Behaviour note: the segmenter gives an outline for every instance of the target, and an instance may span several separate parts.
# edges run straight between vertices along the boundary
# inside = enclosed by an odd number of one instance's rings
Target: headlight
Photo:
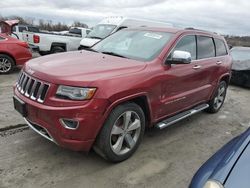
[[[57,96],[66,98],[74,100],[84,100],[91,99],[93,96],[96,90],[96,88],[86,88],[76,87],[66,86],[60,85],[57,90],[56,94]]]
[[[203,188],[224,188],[224,187],[220,182],[213,180],[208,180],[204,186]]]

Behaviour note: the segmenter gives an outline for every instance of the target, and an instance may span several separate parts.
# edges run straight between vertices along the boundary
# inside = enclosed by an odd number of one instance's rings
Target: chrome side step
[[[200,105],[195,107],[191,109],[180,113],[176,115],[166,119],[162,121],[157,124],[156,125],[157,128],[162,129],[167,127],[181,120],[186,118],[199,112],[209,107],[209,105],[207,104],[202,104]]]

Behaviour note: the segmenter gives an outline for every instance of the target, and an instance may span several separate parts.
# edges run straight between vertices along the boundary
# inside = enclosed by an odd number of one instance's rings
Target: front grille
[[[45,83],[30,76],[23,72],[22,72],[19,77],[17,81],[16,86],[19,92],[25,96],[31,99],[40,103],[43,103],[44,101],[49,88],[49,84]]]

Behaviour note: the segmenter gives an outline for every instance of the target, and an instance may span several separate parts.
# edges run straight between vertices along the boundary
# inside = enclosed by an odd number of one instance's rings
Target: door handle
[[[201,68],[203,66],[197,65],[196,65],[192,68],[196,70]]]
[[[222,61],[217,61],[216,64],[218,65],[222,64]]]

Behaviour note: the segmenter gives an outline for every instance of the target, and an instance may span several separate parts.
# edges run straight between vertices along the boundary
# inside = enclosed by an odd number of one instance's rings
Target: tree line
[[[227,42],[230,46],[239,46],[250,47],[250,36],[225,36],[225,38]]]
[[[37,26],[40,30],[51,31],[62,31],[69,30],[70,27],[81,27],[88,28],[88,25],[84,23],[78,21],[74,21],[72,25],[68,25],[64,23],[60,22],[54,22],[51,20],[38,19],[38,20],[34,18],[24,18],[20,16],[14,16],[4,17],[0,15],[0,20],[15,20],[15,19],[19,20],[19,24],[30,25]]]

